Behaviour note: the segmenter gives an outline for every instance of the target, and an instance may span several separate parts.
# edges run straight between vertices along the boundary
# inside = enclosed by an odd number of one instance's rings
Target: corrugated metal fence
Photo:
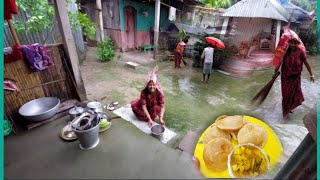
[[[22,45],[26,45],[36,43],[43,43],[46,38],[48,38],[47,39],[45,43],[46,44],[62,43],[62,40],[60,32],[56,18],[55,17],[52,21],[54,22],[55,26],[51,29],[46,30],[42,32],[36,33],[17,33],[19,40]],[[78,27],[77,30],[73,30],[73,35],[74,39],[79,55],[85,53],[85,47],[81,29],[82,28]],[[9,28],[8,24],[5,23],[4,28],[4,46],[7,47],[14,45],[15,43]],[[14,15],[14,18],[20,21],[27,21],[27,16],[25,12],[21,11],[20,11],[18,15]],[[73,6],[72,9],[74,8]]]

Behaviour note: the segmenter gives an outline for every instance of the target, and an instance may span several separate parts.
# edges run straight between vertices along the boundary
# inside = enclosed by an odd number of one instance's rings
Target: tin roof
[[[301,23],[306,20],[311,19],[309,12],[291,3],[286,1],[287,0],[278,0],[279,3],[290,13],[291,17],[291,22]]]
[[[243,0],[228,8],[222,15],[222,16],[227,17],[238,17],[259,18],[263,18],[274,19],[288,22],[287,21],[290,17],[288,16],[290,16],[286,9],[283,8],[280,3],[276,0]]]

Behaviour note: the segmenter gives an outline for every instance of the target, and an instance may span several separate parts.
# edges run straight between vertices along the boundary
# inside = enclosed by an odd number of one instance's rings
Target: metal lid
[[[97,108],[101,108],[102,106],[102,104],[101,103],[96,101],[92,101],[92,102],[87,103],[87,107],[90,108],[94,109]]]
[[[82,114],[84,111],[85,110],[81,107],[79,107],[75,106],[75,107],[69,110],[69,114],[74,114],[74,115],[78,114]]]

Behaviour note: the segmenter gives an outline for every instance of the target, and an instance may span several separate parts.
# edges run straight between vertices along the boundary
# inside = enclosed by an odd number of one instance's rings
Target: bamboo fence
[[[69,60],[66,56],[63,48],[62,44],[52,44],[46,46],[49,54],[55,64],[44,70],[37,72],[32,72],[24,59],[11,63],[4,64],[4,77],[9,78],[15,80],[17,85],[22,92],[17,94],[11,91],[5,91],[4,96],[4,106],[5,118],[9,120],[13,125],[14,131],[24,129],[23,125],[25,120],[19,115],[18,111],[21,106],[29,101],[37,98],[53,96],[51,97],[58,97],[62,101],[70,99],[80,99],[74,82]]]

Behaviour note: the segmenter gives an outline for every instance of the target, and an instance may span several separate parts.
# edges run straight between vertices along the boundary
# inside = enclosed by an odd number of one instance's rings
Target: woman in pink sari
[[[311,68],[306,59],[306,55],[304,51],[297,46],[301,43],[297,38],[292,38],[289,42],[290,46],[285,55],[283,59],[281,71],[281,81],[282,101],[283,123],[285,123],[287,119],[288,114],[293,112],[294,109],[300,105],[301,105],[304,100],[303,94],[301,88],[301,73],[303,69],[303,65],[304,63],[307,69],[310,74],[310,80],[314,83],[315,77],[312,72]],[[274,70],[274,75],[279,71],[279,67]]]
[[[140,98],[136,100],[131,103],[132,110],[133,112],[139,120],[143,121],[148,122],[148,126],[151,127],[155,121],[159,121],[164,127],[165,123],[165,120],[164,122],[163,117],[165,110],[165,97],[161,87],[159,83],[158,82],[158,67],[155,67],[150,74],[148,80],[140,94]]]

